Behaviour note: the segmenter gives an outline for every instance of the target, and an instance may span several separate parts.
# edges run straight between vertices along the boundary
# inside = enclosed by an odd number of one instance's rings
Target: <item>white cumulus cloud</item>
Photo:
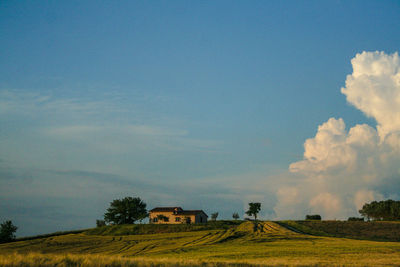
[[[304,159],[293,163],[289,167],[290,172],[299,177],[296,192],[300,200],[296,204],[284,195],[294,195],[289,192],[284,193],[285,187],[277,192],[278,203],[275,208],[278,217],[289,217],[289,214],[282,216],[282,211],[285,207],[290,210],[290,205],[297,204],[295,216],[300,210],[304,213],[318,213],[329,219],[355,216],[364,203],[382,199],[390,194],[384,191],[388,183],[399,184],[400,177],[400,61],[397,53],[390,55],[380,52],[364,52],[352,58],[353,73],[346,77],[346,86],[340,91],[347,96],[347,101],[370,117],[374,118],[377,123],[377,129],[365,124],[358,124],[347,130],[343,119],[331,118],[319,126],[316,135],[312,138],[306,140],[304,144]]]
[[[377,128],[381,138],[383,138],[391,132],[400,130],[400,60],[397,52],[389,56],[383,52],[365,52],[356,55],[352,60],[353,73],[346,78],[346,86],[340,90],[347,97],[347,101],[362,111],[368,116],[374,118],[378,124]]]
[[[321,193],[316,196],[310,200],[310,205],[312,213],[321,213],[322,210],[322,216],[326,215],[330,216],[335,215],[339,215],[342,209],[341,201],[339,197],[330,193],[326,192],[325,193]]]

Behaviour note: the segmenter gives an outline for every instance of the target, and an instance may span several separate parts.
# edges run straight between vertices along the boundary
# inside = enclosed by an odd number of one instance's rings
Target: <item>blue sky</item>
[[[52,231],[90,227],[103,213],[112,199],[132,195],[142,197],[150,208],[159,205],[175,205],[212,212],[219,211],[221,218],[230,218],[233,211],[242,214],[249,200],[263,202],[263,218],[275,218],[276,188],[286,182],[289,164],[303,159],[303,141],[315,135],[317,127],[331,117],[344,118],[348,126],[365,123],[375,128],[376,122],[348,103],[340,91],[352,69],[351,58],[364,51],[384,51],[390,55],[399,50],[400,3],[395,1],[66,1],[1,1],[0,9],[0,220],[11,219],[20,227],[18,236]]]

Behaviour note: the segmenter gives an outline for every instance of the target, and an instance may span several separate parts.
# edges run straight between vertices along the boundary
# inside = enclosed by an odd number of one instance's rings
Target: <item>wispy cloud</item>
[[[183,184],[178,181],[194,174],[192,169],[204,169],[199,162],[193,166],[186,163],[213,154],[221,149],[221,141],[192,136],[189,125],[183,120],[158,113],[152,113],[151,107],[142,108],[147,103],[154,104],[167,100],[159,96],[154,99],[148,96],[129,99],[129,96],[111,94],[95,97],[66,97],[59,94],[13,90],[0,90],[0,121],[4,127],[0,133],[0,158],[4,159],[0,164],[0,219],[12,219],[25,225],[18,235],[32,234],[48,231],[92,226],[96,218],[101,218],[105,208],[112,199],[129,195],[137,195],[145,199],[149,206],[167,204],[181,205],[185,203],[190,207],[204,208],[216,197],[206,193],[193,197],[195,192],[199,192],[194,184]],[[44,213],[34,214],[38,207],[49,210],[44,228],[40,218]],[[225,194],[226,190],[215,185],[214,189]],[[26,204],[22,212],[21,202]],[[228,196],[223,196],[222,201],[226,200]],[[205,187],[202,191],[207,192]]]
[[[122,148],[155,146],[159,149],[183,150],[187,148],[205,152],[216,152],[220,141],[195,138],[191,137],[184,122],[180,122],[175,118],[170,118],[157,114],[142,115],[150,111],[140,110],[141,103],[135,108],[135,99],[128,103],[122,95],[107,94],[107,98],[95,101],[86,97],[74,98],[56,97],[50,93],[46,94],[19,90],[0,90],[0,115],[9,118],[13,116],[21,116],[30,121],[28,125],[32,127],[31,131],[56,140],[73,140],[82,142],[86,145],[94,146],[97,141],[99,148],[104,147],[115,151]],[[148,97],[141,97],[140,101],[146,98],[148,102],[153,101]],[[155,97],[159,99],[160,95]]]
[[[21,90],[16,90],[4,89],[0,91],[0,113],[14,113],[28,115],[32,115],[38,112],[60,112],[64,113],[73,112],[86,112],[89,114],[97,111],[104,110],[105,107],[110,108],[110,103],[105,101],[104,102],[98,101],[89,101],[86,99],[73,98],[61,99],[55,97],[50,94],[45,94],[38,92],[33,92]]]
[[[62,138],[72,138],[72,139],[86,135],[91,135],[100,133],[104,132],[116,134],[136,135],[145,136],[186,136],[189,132],[185,130],[181,130],[164,128],[156,126],[142,125],[110,125],[106,126],[86,125],[74,125],[72,126],[67,126],[55,127],[46,129],[46,133],[51,136],[54,136]]]

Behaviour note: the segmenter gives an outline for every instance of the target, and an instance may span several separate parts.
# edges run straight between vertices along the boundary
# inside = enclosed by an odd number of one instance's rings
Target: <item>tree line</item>
[[[390,200],[378,201],[373,201],[370,203],[365,203],[362,208],[358,211],[364,218],[353,217],[349,217],[347,221],[364,221],[365,217],[368,221],[371,220],[376,220],[391,221],[400,220],[400,201],[396,201],[389,199]],[[305,220],[321,220],[321,215],[307,215]]]
[[[400,220],[400,201],[396,201],[389,199],[390,200],[380,201],[374,201],[370,203],[367,203],[363,205],[362,209],[358,210],[361,215],[369,220],[371,219],[376,220]]]

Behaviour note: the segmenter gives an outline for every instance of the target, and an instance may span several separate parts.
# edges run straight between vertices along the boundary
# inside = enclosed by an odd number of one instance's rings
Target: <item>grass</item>
[[[86,231],[88,231],[88,229],[84,229],[80,230],[62,231],[58,231],[53,233],[38,235],[34,236],[22,237],[16,239],[15,241],[23,241],[36,239],[40,238],[44,238],[57,236],[69,234],[75,234],[82,233]]]
[[[273,222],[244,222],[244,223],[221,229],[195,230],[196,231],[114,236],[110,235],[95,235],[89,232],[85,233],[72,234],[15,242],[0,245],[0,266],[139,266],[328,266],[385,266],[400,265],[400,243],[394,242],[383,242],[305,235],[291,231]]]
[[[340,237],[366,240],[381,241],[393,241],[397,242],[400,241],[400,222],[386,221],[374,221],[370,222],[356,221],[283,221],[278,223],[283,226],[291,227],[301,232],[309,234],[321,236]]]
[[[194,231],[215,230],[222,230],[226,229],[235,228],[243,222],[241,221],[226,221],[222,220],[220,221],[211,221],[207,223],[201,224],[138,224],[105,226],[101,227],[93,228],[85,231],[86,234],[91,235],[110,235],[115,236],[126,235],[149,234],[169,233],[184,232]]]
[[[85,254],[80,255],[70,254],[57,255],[51,254],[30,253],[26,254],[21,254],[13,253],[15,254],[4,255],[0,257],[0,266],[11,267],[28,266],[35,266],[48,267],[57,266],[61,267],[82,266],[96,266],[119,267],[138,267],[161,266],[194,266],[198,265],[203,266],[221,266],[221,263],[217,263],[201,261],[185,260],[157,259],[156,261],[143,258],[137,258],[133,259],[119,256],[108,256]],[[244,266],[241,264],[234,264],[230,266]]]

